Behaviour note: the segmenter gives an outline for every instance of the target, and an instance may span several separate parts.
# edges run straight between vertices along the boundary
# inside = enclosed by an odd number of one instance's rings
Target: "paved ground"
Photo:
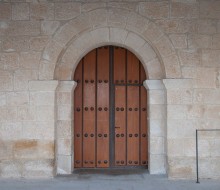
[[[105,174],[96,173],[92,175],[89,173],[83,172],[85,173],[77,173],[73,175],[69,176],[61,177],[57,177],[53,179],[41,180],[24,180],[0,179],[0,190],[143,190],[141,189],[148,190],[220,190],[220,181],[210,180],[201,180],[200,184],[195,183],[195,181],[188,181],[184,180],[178,181],[172,181],[168,180],[166,176],[162,175],[150,175],[146,173],[141,172],[135,173],[129,172],[126,174],[122,174],[119,172],[112,172]]]

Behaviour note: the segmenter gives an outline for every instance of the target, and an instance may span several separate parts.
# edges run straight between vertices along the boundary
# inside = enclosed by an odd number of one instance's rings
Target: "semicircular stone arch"
[[[160,126],[165,132],[166,124],[165,94],[163,85],[161,81],[155,79],[174,78],[181,78],[181,71],[178,57],[170,40],[166,34],[154,23],[148,19],[134,12],[123,9],[107,7],[93,10],[82,14],[68,22],[60,28],[50,40],[44,50],[41,59],[39,70],[39,80],[59,80],[59,85],[56,90],[57,96],[56,117],[56,129],[66,127],[70,132],[74,128],[73,124],[73,98],[68,98],[64,105],[58,98],[64,96],[73,97],[74,88],[77,86],[76,82],[72,81],[75,69],[80,60],[91,50],[104,45],[112,45],[125,47],[137,56],[142,63],[144,67],[149,80],[143,83],[150,93],[151,88],[156,95],[163,98],[155,106],[152,99],[152,108],[150,101],[148,106],[149,110],[154,110],[149,112],[149,129],[153,128],[153,122]],[[60,135],[60,130],[56,130],[56,173],[63,174],[70,174],[73,170],[73,165],[74,155],[72,147],[72,132],[69,133],[67,139],[63,139],[62,135]],[[163,144],[160,150],[153,150],[149,149],[149,169],[150,173],[165,173],[166,169],[165,165],[166,161],[165,149]],[[151,144],[154,142],[166,142],[162,133],[160,136],[153,137]],[[62,148],[64,142],[69,142],[65,153]],[[157,118],[151,112],[157,113]],[[149,133],[150,137],[151,140],[151,133]]]
[[[157,25],[137,13],[122,9],[114,8],[105,9],[101,8],[83,14],[70,21],[60,28],[46,46],[42,55],[39,70],[39,80],[50,80],[54,79],[61,80],[71,80],[76,66],[82,57],[91,50],[100,46],[107,45],[115,45],[125,47],[134,53],[141,60],[149,79],[178,78],[182,77],[178,57],[170,40]]]

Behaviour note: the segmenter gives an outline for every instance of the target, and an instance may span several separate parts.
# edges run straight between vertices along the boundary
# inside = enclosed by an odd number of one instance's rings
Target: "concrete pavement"
[[[89,172],[76,172],[75,174],[68,176],[59,176],[55,178],[51,179],[27,179],[29,180],[21,179],[0,179],[0,190],[143,190],[141,189],[148,190],[220,190],[220,181],[214,180],[201,180],[200,184],[195,183],[195,180],[180,180],[176,181],[172,180],[168,180],[165,175],[150,175],[145,172],[138,172],[136,173],[132,172],[122,173],[118,172],[112,172],[105,174],[101,172],[96,172],[92,174]]]

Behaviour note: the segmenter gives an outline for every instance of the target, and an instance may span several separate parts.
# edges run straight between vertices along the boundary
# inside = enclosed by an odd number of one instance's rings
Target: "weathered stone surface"
[[[41,51],[45,48],[47,43],[48,43],[49,40],[48,36],[41,36],[39,37],[34,37],[30,39],[30,49],[34,51]]]
[[[55,6],[55,19],[58,20],[68,20],[73,18],[80,14],[81,3],[75,2],[69,2],[65,3],[56,3]]]
[[[20,52],[27,52],[29,49],[29,37],[27,36],[18,36],[20,37],[12,36],[8,37],[4,37],[4,40],[2,42],[2,50],[5,52],[11,52],[15,51]]]
[[[71,105],[62,105],[61,107],[61,104],[58,108],[58,112],[57,117],[58,120],[64,120],[68,121],[73,119],[72,118],[71,112],[72,108]]]
[[[162,137],[152,137],[151,139],[150,137],[150,140],[149,144],[151,148],[150,149],[151,154],[164,154],[164,150],[165,152],[164,147],[165,149],[164,144],[164,138]]]
[[[29,96],[28,92],[9,92],[11,93],[7,93],[7,105],[12,106],[27,105],[29,102]]]
[[[140,14],[149,18],[156,19],[164,18],[168,18],[169,14],[169,6],[168,2],[164,2],[166,1],[162,2],[147,2],[139,3],[139,10]]]
[[[194,91],[193,100],[195,104],[220,104],[220,92],[218,88],[218,90],[212,89],[206,90],[208,89],[197,89],[195,90]]]
[[[149,20],[142,16],[137,13],[133,13],[133,11],[129,16],[127,20],[127,23],[126,28],[129,30],[131,30],[141,34],[146,30],[149,24]]]
[[[1,123],[0,128],[1,129],[0,132],[1,140],[9,140],[13,141],[14,140],[18,140],[22,138],[22,126],[21,122],[10,122],[12,121],[8,122],[6,121]]]
[[[12,91],[13,89],[13,76],[10,72],[6,71],[0,71],[0,91]]]
[[[169,36],[175,48],[187,48],[187,36],[183,34],[172,34]]]
[[[0,140],[0,159],[1,161],[5,160],[9,160],[13,159],[12,143],[10,141],[6,141]]]
[[[15,20],[29,20],[29,15],[30,11],[29,8],[29,4],[27,3],[16,3],[12,4],[12,19]]]
[[[59,82],[55,80],[41,81],[35,80],[37,81],[29,81],[29,90],[31,91],[35,91],[40,93],[42,90],[42,92],[44,91],[48,92],[52,91],[52,92],[56,90],[58,83]]]
[[[40,177],[52,177],[54,174],[54,160],[52,159],[46,159],[42,160],[35,160],[25,161],[24,166],[23,173],[23,177],[27,178]]]
[[[58,21],[42,21],[41,24],[41,31],[43,35],[53,35],[58,28],[59,28],[60,24],[60,22]]]
[[[188,37],[188,47],[191,48],[196,48],[194,49],[203,48],[211,48],[212,44],[212,37],[211,35],[197,34],[190,34]]]
[[[82,4],[81,9],[82,12],[86,12],[97,9],[98,8],[102,8],[106,7],[106,3],[104,2],[94,2],[90,3],[92,2],[89,2]]]
[[[18,109],[18,120],[21,121],[26,121],[35,120],[36,116],[36,108],[32,106],[26,105],[21,105],[23,106],[19,106]]]
[[[181,69],[179,63],[178,57],[174,54],[175,55],[171,55],[167,57],[166,57],[163,59],[165,68],[166,76],[166,78],[181,78]]]
[[[107,7],[111,7],[120,8],[126,9],[134,11],[137,11],[138,9],[138,3],[132,2],[108,2],[107,5]]]
[[[163,32],[161,31],[159,27],[157,27],[154,23],[150,23],[148,27],[147,26],[147,30],[143,32],[143,35],[144,37],[152,42],[153,42],[161,38],[162,35],[163,37]]]
[[[164,128],[165,130],[164,120],[160,119],[162,120],[155,119],[155,120],[153,119],[152,119],[148,120],[148,121],[151,127],[149,128],[150,136],[153,137],[162,137],[166,138],[165,136],[165,132]]]
[[[71,174],[72,172],[72,156],[68,155],[58,155],[57,159],[57,163],[58,167],[57,170],[57,174]]]
[[[10,20],[11,18],[11,5],[8,3],[1,3],[0,6],[0,20]]]
[[[217,32],[217,24],[216,20],[204,19],[202,20],[198,20],[197,22],[198,28],[198,32],[201,34],[213,34]]]
[[[0,32],[2,35],[17,36],[22,36],[27,35],[27,36],[31,35],[35,36],[40,34],[40,22],[38,21],[12,21],[10,22],[0,22]]]
[[[178,19],[169,19],[171,20],[163,19],[162,19],[154,21],[167,33],[182,33],[180,34],[187,33],[192,33],[197,32],[197,24],[195,20]]]
[[[17,178],[22,176],[22,165],[20,160],[20,162],[16,160],[12,161],[14,160],[8,160],[4,161],[1,161],[0,166],[1,173],[1,177],[11,178],[14,177],[12,178]]]
[[[142,38],[141,38],[137,35],[133,33],[128,33],[127,37],[124,43],[127,47],[131,47],[132,45],[132,49],[133,48],[137,51],[143,47],[145,43],[145,40]]]
[[[58,60],[57,59],[62,48],[62,46],[60,46],[57,42],[53,41],[49,41],[47,45],[43,54],[43,59],[47,60],[48,61],[54,62]]]
[[[44,105],[40,105],[39,107],[38,105],[36,111],[37,121],[53,121],[55,118],[55,111],[54,106]]]
[[[181,156],[183,157],[170,157],[168,158],[169,172],[168,177],[174,179],[191,179],[195,177],[195,170],[196,172],[195,165],[195,159],[191,157],[185,157]]]
[[[28,90],[28,81],[31,80],[37,80],[38,76],[38,74],[37,70],[32,70],[20,69],[16,71],[15,70],[14,77],[14,90],[20,91],[27,90]]]
[[[219,67],[220,54],[220,50],[213,50],[207,49],[203,49],[201,52],[201,62],[202,66],[213,67]]]
[[[6,93],[4,92],[0,92],[0,106],[5,106],[6,104]]]
[[[218,1],[201,1],[200,4],[200,17],[203,18],[207,18],[220,19],[220,2]]]
[[[177,89],[179,90],[173,89],[175,90],[168,90],[167,93],[167,103],[170,104],[192,104],[192,99],[193,93],[191,89]]]
[[[163,79],[163,82],[167,90],[168,89],[192,89],[193,87],[193,80],[191,79]]]
[[[57,133],[59,136],[59,138],[66,139],[71,139],[72,134],[71,130],[72,132],[72,122],[70,121],[57,121]]]
[[[42,140],[49,140],[53,141],[54,139],[54,121],[36,121],[26,120],[22,120],[22,139],[27,139],[33,140],[31,139]],[[28,110],[31,113],[36,111],[36,107],[34,106],[30,106],[29,108],[28,106]],[[36,117],[36,114],[33,116]],[[32,132],[35,131],[34,133]],[[31,116],[31,114],[29,115]],[[33,118],[29,118],[31,119]],[[45,130],[46,129],[48,130]]]
[[[107,21],[108,19],[108,25],[119,28],[125,27],[127,18],[128,18],[129,14],[130,13],[126,10],[122,9],[109,9],[108,12],[108,16]]]
[[[220,49],[220,34],[215,34],[213,37],[212,46],[214,49]]]
[[[20,54],[20,58],[19,63],[20,61],[20,67],[24,68],[25,69],[38,69],[39,67],[40,60],[41,54],[40,52],[36,52],[32,51],[30,52],[23,52]]]
[[[18,53],[3,53],[0,57],[1,60],[0,60],[4,66],[5,69],[10,70],[15,70],[19,68],[19,57]]]
[[[198,51],[194,49],[185,49],[183,50],[179,50],[178,53],[181,65],[186,66],[199,66],[201,65],[200,60],[200,55]]]
[[[70,155],[72,146],[72,141],[69,139],[61,139],[58,141],[57,150],[58,154],[61,155]]]
[[[197,3],[190,3],[186,2],[182,1],[184,2],[172,2],[170,6],[171,6],[171,17],[178,18],[198,18],[199,14],[199,4]]]
[[[110,28],[110,41],[113,42],[121,44],[124,44],[124,42],[127,36],[128,32],[128,31],[122,29],[114,28]]]
[[[184,156],[184,139],[180,139],[182,138],[180,137],[177,139],[168,139],[167,142],[167,153],[168,155],[177,156]]]
[[[149,107],[149,111],[148,109],[149,113],[148,118],[151,119],[164,119],[166,118],[165,114],[166,116],[165,107],[162,105],[152,105]]]
[[[55,101],[54,103],[55,93],[53,92],[49,92],[38,91],[34,92],[30,92],[30,104],[33,105],[54,105]]]
[[[195,87],[198,88],[215,88],[216,86],[216,72],[214,68],[203,68],[197,67],[196,70],[196,74]]]
[[[35,2],[30,4],[30,18],[34,20],[54,20],[54,4],[52,3],[41,3]]]
[[[155,45],[159,52],[160,52],[161,56],[166,57],[172,54],[174,54],[174,48],[172,44],[168,38],[164,36],[162,36],[156,43],[155,41]]]
[[[154,154],[150,155],[150,158],[149,163],[150,163],[149,170],[150,174],[161,174],[161,173],[165,174],[166,172],[165,156],[163,155],[152,155]]]

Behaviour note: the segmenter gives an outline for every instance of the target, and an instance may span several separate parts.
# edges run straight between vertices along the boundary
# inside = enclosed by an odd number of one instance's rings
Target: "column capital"
[[[149,90],[164,90],[165,88],[162,80],[145,80],[143,84],[146,89]]]

